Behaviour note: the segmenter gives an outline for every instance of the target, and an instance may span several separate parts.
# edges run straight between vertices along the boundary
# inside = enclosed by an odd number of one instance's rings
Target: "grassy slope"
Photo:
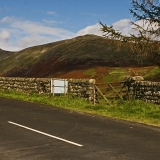
[[[14,76],[37,77],[52,77],[75,78],[94,78],[98,81],[105,82],[118,81],[124,79],[124,77],[131,75],[142,75],[149,79],[152,75],[156,76],[160,72],[155,71],[153,67],[135,68],[140,65],[132,57],[128,55],[128,51],[126,49],[122,48],[119,52],[115,52],[115,49],[107,43],[105,39],[101,37],[93,35],[86,35],[67,40],[52,43],[39,46],[31,47],[18,52],[13,53],[7,58],[3,59],[0,53],[0,75],[5,76]],[[153,63],[147,60],[144,62],[144,66],[153,65]],[[145,75],[151,72],[155,72],[148,75]]]
[[[50,49],[56,47],[58,43],[59,44],[62,42],[60,41],[61,42],[49,44],[38,46],[28,48],[21,51],[12,53],[8,58],[4,59],[1,60],[1,57],[0,58],[1,61],[0,66],[0,72],[6,72],[13,69],[13,68],[22,69],[29,69],[27,68],[34,64],[35,64],[39,61],[41,56],[44,54],[44,55],[48,53]]]
[[[5,50],[0,49],[0,61],[1,61],[6,58],[10,56],[12,53],[13,52],[7,51],[3,51]]]

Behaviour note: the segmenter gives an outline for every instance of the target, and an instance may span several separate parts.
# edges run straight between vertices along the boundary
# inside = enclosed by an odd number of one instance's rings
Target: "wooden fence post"
[[[93,91],[93,103],[95,106],[95,100],[96,96],[95,93],[96,95],[95,89],[95,85],[94,84],[92,85]]]

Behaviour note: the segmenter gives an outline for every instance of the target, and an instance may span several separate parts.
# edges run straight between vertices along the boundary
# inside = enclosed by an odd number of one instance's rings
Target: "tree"
[[[113,26],[108,26],[100,22],[100,23],[102,27],[101,29],[107,39],[109,43],[115,44],[117,49],[118,49],[122,47],[126,47],[130,50],[130,54],[134,55],[137,59],[138,60],[143,61],[143,59],[148,57],[152,58],[159,57],[160,60],[160,5],[159,0],[132,0],[130,12],[136,20],[135,22],[132,21],[130,22],[137,34],[129,33],[129,36],[125,35],[124,36],[121,32],[114,29]]]

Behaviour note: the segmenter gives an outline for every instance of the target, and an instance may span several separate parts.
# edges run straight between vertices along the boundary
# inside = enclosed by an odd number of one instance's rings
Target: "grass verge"
[[[105,116],[113,118],[117,118],[119,119],[132,121],[150,125],[159,126],[160,126],[160,106],[153,104],[147,104],[141,101],[118,101],[112,106],[108,106],[103,104],[99,104],[93,105],[88,102],[83,100],[79,98],[74,97],[70,95],[57,96],[47,95],[42,95],[31,93],[29,94],[17,92],[9,90],[7,91],[0,91],[0,97],[2,97],[21,100],[25,101],[32,102],[40,103],[63,108],[78,111],[94,114],[102,116]]]

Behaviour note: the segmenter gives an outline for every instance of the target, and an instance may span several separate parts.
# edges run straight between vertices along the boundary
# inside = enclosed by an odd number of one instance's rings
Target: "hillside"
[[[1,48],[0,51],[0,61],[1,61],[6,58],[10,56],[12,53],[12,52],[2,50]]]
[[[149,60],[145,60],[141,66],[133,57],[129,56],[128,51],[124,48],[115,53],[115,48],[109,45],[105,39],[105,38],[93,35],[86,35],[67,40],[60,41],[43,45],[28,48],[21,51],[12,53],[10,52],[0,50],[0,76],[7,76],[30,77],[50,77],[73,78],[95,78],[99,81],[105,81],[105,82],[122,79],[126,76],[130,75],[143,74],[149,73],[149,71],[155,69],[153,62]],[[156,74],[159,74],[159,70]]]

